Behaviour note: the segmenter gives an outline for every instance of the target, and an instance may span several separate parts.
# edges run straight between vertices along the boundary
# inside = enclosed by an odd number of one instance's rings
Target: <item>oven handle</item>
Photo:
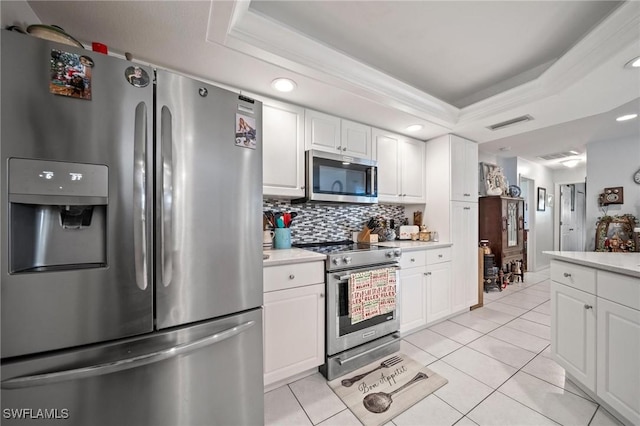
[[[398,334],[390,335],[393,339],[380,345],[374,347],[356,355],[345,359],[337,359],[338,364],[342,365],[357,359],[370,353],[378,350],[383,347],[396,343],[396,340],[400,338]]]
[[[340,281],[345,281],[349,279],[351,274],[362,272],[370,271],[379,269],[383,269],[387,268],[389,269],[393,269],[397,271],[401,269],[401,267],[396,265],[392,265],[394,266],[389,266],[385,267],[383,266],[379,268],[375,267],[371,267],[365,268],[349,271],[347,271],[346,275],[334,275],[334,279]]]

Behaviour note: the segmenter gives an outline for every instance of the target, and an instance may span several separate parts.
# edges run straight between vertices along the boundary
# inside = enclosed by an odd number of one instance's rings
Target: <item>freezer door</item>
[[[153,90],[151,82],[145,87],[134,87],[126,77],[132,63],[123,60],[13,32],[3,31],[1,39],[2,58],[1,145],[1,310],[2,358],[65,348],[145,333],[153,330],[152,268],[147,267],[152,258],[152,185],[145,182],[152,174]],[[153,77],[152,69],[144,68],[148,76]],[[66,96],[52,92],[77,95]]]
[[[64,354],[2,365],[1,400],[3,425],[56,424],[68,426],[159,425],[175,426],[204,425],[210,426],[263,425],[262,320],[262,309],[257,309],[246,313],[173,331],[157,333],[145,337]]]
[[[262,305],[262,169],[262,105],[220,88],[158,69],[157,73],[156,124],[157,203],[156,220],[156,300],[158,328],[164,328],[250,309]]]

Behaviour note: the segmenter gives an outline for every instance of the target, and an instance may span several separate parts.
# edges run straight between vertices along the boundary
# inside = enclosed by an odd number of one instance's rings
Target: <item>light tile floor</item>
[[[525,273],[525,282],[509,285],[502,293],[495,289],[484,295],[484,306],[404,337],[401,343],[401,351],[449,380],[446,385],[396,417],[385,426],[514,425],[587,425],[594,426],[622,424],[564,377],[564,370],[550,358],[549,342],[550,330],[549,270],[538,273]],[[265,394],[265,424],[269,426],[331,426],[359,426],[360,422],[333,392],[319,372],[271,391]]]

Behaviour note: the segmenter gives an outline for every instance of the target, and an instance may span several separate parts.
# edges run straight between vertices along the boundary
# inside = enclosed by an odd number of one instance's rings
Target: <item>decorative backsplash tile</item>
[[[263,199],[263,211],[270,210],[274,212],[297,212],[298,216],[293,221],[291,225],[292,244],[316,242],[351,240],[353,231],[360,231],[371,217],[395,220],[396,225],[400,225],[405,217],[405,210],[404,206],[380,204],[366,205],[361,204],[319,203],[291,204],[287,201],[274,199]]]

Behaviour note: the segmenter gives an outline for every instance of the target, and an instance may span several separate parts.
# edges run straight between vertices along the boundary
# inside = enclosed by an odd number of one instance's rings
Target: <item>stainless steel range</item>
[[[398,333],[400,321],[398,311],[394,301],[399,295],[399,287],[397,279],[398,263],[402,249],[394,247],[385,247],[371,244],[355,243],[350,241],[324,243],[300,244],[295,246],[327,255],[325,270],[326,295],[326,353],[325,364],[319,368],[325,377],[330,380],[357,369],[367,364],[399,350],[400,340]],[[355,294],[350,282],[359,277],[370,277],[372,273],[377,277],[389,277],[392,303],[384,305],[385,309],[377,311],[354,312],[354,304],[352,298]]]

